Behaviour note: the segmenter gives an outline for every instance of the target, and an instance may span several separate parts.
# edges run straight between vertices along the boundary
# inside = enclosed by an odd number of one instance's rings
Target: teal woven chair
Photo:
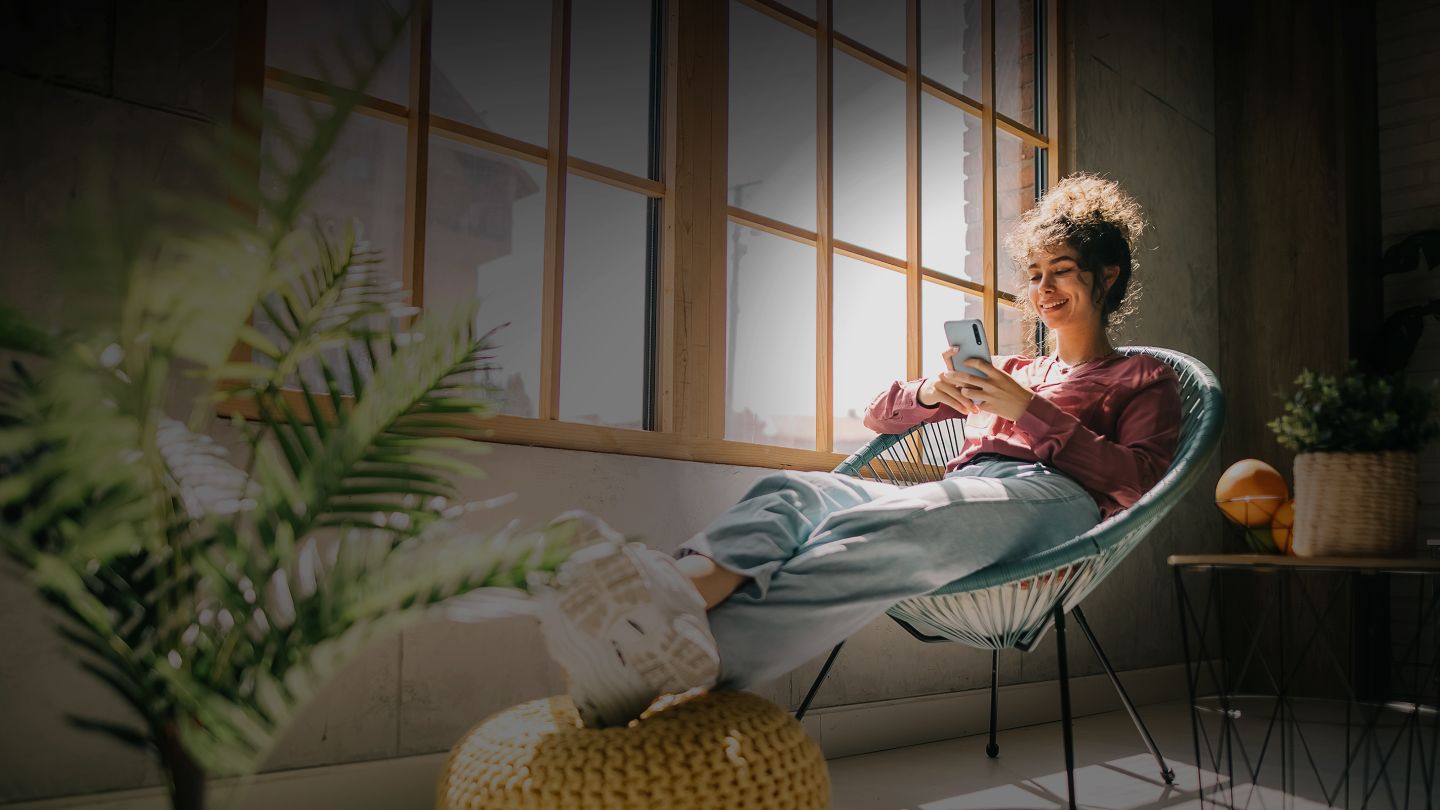
[[[1034,555],[988,567],[926,595],[899,602],[888,614],[915,637],[926,642],[956,641],[991,651],[991,703],[988,756],[998,757],[996,737],[999,650],[1009,648],[1030,651],[1053,625],[1056,634],[1066,768],[1071,808],[1075,808],[1073,746],[1065,635],[1065,613],[1071,613],[1115,687],[1167,783],[1175,779],[1078,606],[1194,485],[1218,444],[1223,420],[1223,394],[1213,373],[1196,359],[1178,352],[1149,347],[1121,347],[1122,354],[1146,354],[1170,365],[1181,383],[1183,419],[1177,454],[1163,478],[1135,504],[1060,546]],[[878,436],[836,468],[835,472],[904,485],[940,480],[945,463],[959,453],[964,442],[960,419],[920,425],[903,434]],[[796,714],[803,718],[844,643],[833,649]]]

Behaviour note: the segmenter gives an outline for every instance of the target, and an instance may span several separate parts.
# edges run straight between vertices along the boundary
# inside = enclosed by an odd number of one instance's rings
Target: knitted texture
[[[717,691],[669,706],[623,728],[584,729],[568,696],[541,699],[510,708],[482,722],[456,744],[441,775],[436,806],[442,810],[521,808],[532,810],[640,810],[671,808],[690,810],[736,810],[746,808],[773,810],[823,810],[829,807],[828,772],[821,751],[791,715],[767,701],[748,693]]]

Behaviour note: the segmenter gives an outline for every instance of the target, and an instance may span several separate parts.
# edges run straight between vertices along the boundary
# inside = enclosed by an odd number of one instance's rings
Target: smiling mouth
[[[1067,303],[1068,303],[1068,299],[1064,299],[1062,300],[1040,305],[1040,309],[1047,312],[1057,309]]]

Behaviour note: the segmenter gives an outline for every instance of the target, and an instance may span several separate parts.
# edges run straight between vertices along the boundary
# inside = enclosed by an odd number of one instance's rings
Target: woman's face
[[[1078,259],[1078,252],[1072,247],[1063,244],[1041,249],[1033,254],[1027,272],[1029,302],[1049,329],[1063,330],[1079,325],[1092,328],[1100,323],[1101,314],[1095,298],[1093,273],[1081,270]],[[1105,268],[1107,277],[1113,280],[1119,268]]]

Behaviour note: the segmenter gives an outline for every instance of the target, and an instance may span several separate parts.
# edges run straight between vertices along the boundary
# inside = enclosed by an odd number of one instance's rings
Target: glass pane
[[[649,177],[650,133],[652,0],[579,0],[573,4],[570,103],[570,154],[642,177]]]
[[[1001,236],[998,251],[997,277],[1002,285],[1010,285],[1014,279],[1015,266],[1004,244],[1005,237],[1021,215],[1033,207],[1037,197],[1036,175],[1037,159],[1043,159],[1044,152],[1006,132],[997,130],[996,137],[997,233]]]
[[[816,95],[815,44],[812,38],[738,3],[732,3],[729,80],[728,204],[812,231],[816,228]]]
[[[924,75],[976,101],[982,100],[982,54],[981,0],[921,0],[921,67]]]
[[[384,266],[392,270],[396,279],[401,278],[406,150],[406,127],[359,114],[352,114],[330,155],[326,172],[310,193],[307,210],[329,234],[339,234],[347,224],[354,222],[357,237],[382,253]],[[264,95],[265,106],[278,124],[306,143],[312,135],[314,118],[330,114],[328,105],[313,103],[283,91],[267,90]],[[261,179],[262,189],[271,196],[282,195],[285,177],[294,167],[294,158],[273,131],[267,130],[262,137],[262,150],[275,164],[266,164]]]
[[[540,346],[544,257],[543,243],[545,168],[432,136],[429,164],[424,298],[429,308],[476,299],[481,301],[475,324],[482,333],[508,322],[494,337],[493,362],[498,368],[484,375],[500,392],[502,414],[538,417],[541,352]]]
[[[1036,127],[1038,98],[1037,72],[1038,1],[1034,0],[995,0],[996,107],[998,111],[1027,126]]]
[[[1002,302],[998,305],[999,323],[997,340],[991,348],[999,355],[1023,355],[1033,341],[1033,335],[1023,330],[1020,310]]]
[[[904,274],[888,270],[842,256],[834,256],[833,372],[834,452],[852,453],[876,435],[862,425],[865,405],[896,380],[905,378],[906,356],[906,310]]]
[[[942,354],[948,345],[943,327],[944,321],[982,318],[982,302],[978,296],[927,279],[922,282],[922,374],[928,377],[946,369]]]
[[[390,32],[391,18],[406,11],[409,3],[401,0],[308,0],[304,2],[269,3],[266,18],[267,27],[265,48],[267,65],[348,88],[354,88],[359,79],[347,64],[363,64],[369,57],[365,43],[383,39]],[[408,104],[410,38],[408,22],[366,92],[371,95],[402,104]]]
[[[905,35],[906,5],[905,0],[834,0],[833,11],[833,26],[834,30],[903,64],[906,60],[906,39]]]
[[[905,238],[905,106],[903,82],[837,51],[834,60],[834,237],[904,260],[906,255]]]
[[[733,224],[729,225],[726,416],[725,438],[737,441],[815,449],[815,337],[816,255],[813,247]]]
[[[551,12],[549,3],[515,3],[504,0],[435,0],[432,27],[432,64],[431,105],[432,113],[543,146],[547,143]]]
[[[406,128],[359,114],[351,116],[332,150],[327,171],[311,191],[302,227],[309,227],[312,221],[333,238],[353,224],[357,240],[380,252],[382,271],[398,283],[402,280]],[[266,90],[263,103],[277,126],[283,126],[304,143],[312,137],[314,118],[329,114],[330,108],[281,91]],[[295,168],[295,158],[272,128],[262,132],[261,147],[266,158],[260,180],[263,192],[275,198],[283,194],[287,175]],[[255,327],[272,336],[278,335],[263,309],[255,314]],[[323,379],[314,365],[303,368],[308,384],[324,391]],[[346,374],[339,381],[345,393],[351,393]],[[330,360],[344,363],[341,355],[331,353]]]
[[[978,283],[983,280],[984,245],[983,206],[983,141],[981,120],[933,96],[923,95],[921,99],[921,229],[922,263],[925,267]]]
[[[560,419],[638,429],[643,426],[645,357],[647,204],[646,197],[572,175],[568,180],[561,354]]]

